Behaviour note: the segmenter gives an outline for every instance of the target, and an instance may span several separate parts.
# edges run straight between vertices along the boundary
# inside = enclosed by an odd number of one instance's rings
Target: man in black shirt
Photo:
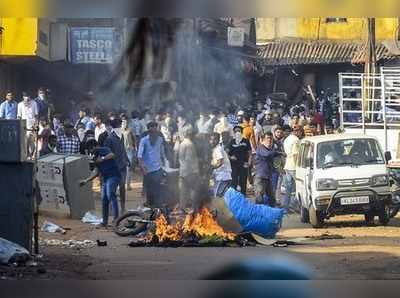
[[[242,129],[239,125],[234,128],[234,139],[230,141],[228,148],[228,154],[231,162],[232,174],[232,185],[235,189],[240,185],[240,191],[246,196],[247,184],[248,169],[250,162],[249,160],[251,155],[251,146],[248,140],[242,137]]]

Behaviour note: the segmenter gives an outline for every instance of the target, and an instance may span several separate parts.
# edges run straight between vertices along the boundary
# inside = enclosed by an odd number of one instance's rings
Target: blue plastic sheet
[[[229,187],[224,196],[225,203],[228,207],[245,232],[249,232],[256,233],[266,238],[273,238],[281,227],[282,221],[285,211],[279,208],[273,208],[266,205],[255,204],[249,200],[241,193]]]

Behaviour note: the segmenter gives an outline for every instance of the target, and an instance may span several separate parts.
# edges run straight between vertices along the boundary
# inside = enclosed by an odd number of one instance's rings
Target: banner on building
[[[118,49],[116,34],[115,29],[110,27],[76,27],[74,28],[70,28],[69,51],[70,61],[75,64],[110,64],[114,63]]]
[[[228,44],[229,46],[238,47],[243,47],[245,39],[245,32],[243,28],[233,27],[228,27]]]

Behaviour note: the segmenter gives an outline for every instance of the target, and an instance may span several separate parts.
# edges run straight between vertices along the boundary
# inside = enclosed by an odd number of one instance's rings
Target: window
[[[319,144],[317,148],[317,164],[318,168],[338,167],[345,166],[354,166],[374,164],[384,164],[384,158],[377,142],[373,139],[349,139],[347,140],[341,140],[326,142]]]
[[[329,17],[331,18],[326,18],[326,23],[342,23],[347,22],[347,18],[337,18]]]
[[[307,168],[308,164],[308,159],[310,147],[310,143],[305,143],[304,149],[302,153],[301,154],[301,168]]]

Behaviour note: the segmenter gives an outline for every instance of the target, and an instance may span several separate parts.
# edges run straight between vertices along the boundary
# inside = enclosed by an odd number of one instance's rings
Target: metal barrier
[[[387,150],[387,129],[400,129],[400,68],[396,67],[382,67],[379,74],[369,75],[362,73],[339,73],[339,88],[341,125],[342,129],[351,128],[361,128],[365,134],[366,129],[377,128],[384,129],[385,133],[384,146]]]

